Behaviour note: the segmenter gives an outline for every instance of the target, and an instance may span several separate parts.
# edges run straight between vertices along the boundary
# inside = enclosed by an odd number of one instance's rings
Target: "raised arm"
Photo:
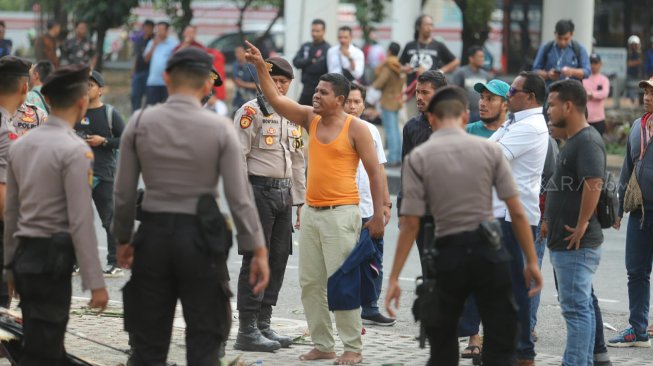
[[[263,93],[274,110],[286,118],[300,125],[308,131],[310,122],[313,116],[312,107],[301,105],[295,101],[279,93],[270,75],[260,51],[250,42],[246,41],[248,48],[246,52],[246,59],[256,67],[257,72]]]

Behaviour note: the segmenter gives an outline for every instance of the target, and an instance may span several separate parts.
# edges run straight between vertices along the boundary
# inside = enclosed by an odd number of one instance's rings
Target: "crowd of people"
[[[649,307],[653,233],[653,161],[648,149],[653,133],[653,79],[639,81],[646,113],[632,125],[620,178],[617,214],[607,225],[597,212],[608,179],[603,132],[609,80],[600,73],[601,59],[573,40],[574,23],[562,19],[555,26],[555,40],[541,45],[532,70],[522,72],[508,84],[484,70],[484,50],[470,47],[463,68],[444,44],[432,39],[433,18],[424,14],[415,21],[415,39],[403,48],[393,41],[384,53],[374,49],[374,79],[365,81],[366,53],[352,44],[352,28],[338,28],[338,46],[324,41],[325,21],[312,21],[312,42],[304,43],[291,61],[275,56],[265,58],[251,42],[236,49],[234,119],[215,108],[223,83],[224,55],[197,42],[195,26],[185,27],[181,42],[169,35],[169,23],[146,21],[134,43],[135,57],[132,72],[132,115],[126,124],[114,107],[102,101],[107,82],[94,67],[95,55],[85,22],[77,22],[74,37],[65,42],[64,63],[57,58],[59,25],[52,21],[40,39],[36,62],[8,55],[0,57],[0,182],[4,259],[1,304],[8,307],[13,296],[20,295],[24,334],[21,365],[59,364],[64,354],[63,341],[70,306],[71,276],[78,273],[84,289],[92,290],[90,306],[102,310],[108,303],[104,277],[132,274],[123,291],[125,326],[132,349],[128,365],[164,365],[168,351],[176,302],[181,301],[186,327],[187,360],[189,365],[216,365],[224,354],[231,324],[229,276],[226,264],[234,227],[242,262],[237,284],[238,333],[233,348],[243,351],[271,352],[291,345],[294,339],[271,328],[272,313],[282,287],[294,230],[299,230],[299,278],[302,302],[314,348],[298,357],[304,361],[332,359],[345,366],[363,362],[362,325],[393,326],[401,291],[398,278],[412,246],[416,241],[426,285],[437,300],[420,316],[432,349],[429,365],[457,365],[460,356],[485,365],[535,365],[541,263],[548,246],[559,300],[567,331],[563,365],[612,365],[606,347],[650,347]],[[606,342],[592,279],[600,263],[605,227],[619,229],[625,212],[629,212],[626,243],[630,327]],[[385,299],[386,317],[380,309],[384,252],[383,235],[393,207],[384,166],[401,166],[401,188],[396,200],[400,232]],[[107,267],[101,269],[91,203],[95,204],[107,238]],[[374,125],[362,119],[367,103],[379,104],[387,143]],[[291,63],[302,72],[303,89],[298,102],[286,96],[295,76]],[[220,179],[233,218],[226,220],[216,204]],[[414,103],[409,122],[400,131],[397,111]],[[345,351],[337,356],[331,313]],[[469,337],[461,355],[458,337]],[[186,133],[178,134],[179,123],[185,123]],[[256,97],[257,83],[266,98]]]

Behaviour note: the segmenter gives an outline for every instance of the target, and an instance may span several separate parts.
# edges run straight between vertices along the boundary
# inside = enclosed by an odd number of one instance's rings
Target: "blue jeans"
[[[380,256],[381,262],[378,263],[379,267],[379,276],[375,278],[374,283],[376,290],[376,299],[367,304],[362,304],[362,309],[361,316],[366,317],[375,315],[380,314],[378,304],[378,300],[380,297],[381,290],[383,279],[383,266],[382,262],[383,256],[383,247],[384,245],[383,238],[378,239],[373,239],[376,249],[380,252]],[[370,217],[362,219],[363,225],[372,218]]]
[[[599,264],[601,256],[601,247],[597,248],[581,248],[577,250],[550,250],[550,259],[556,274],[559,292],[559,297],[561,309],[566,322],[567,332],[566,347],[563,356],[563,366],[593,366],[593,354],[596,330],[596,322],[592,296],[592,278]]]
[[[397,164],[401,162],[401,138],[398,123],[398,111],[389,111],[381,107],[381,116],[388,149],[388,153],[387,158],[388,164]]]
[[[166,86],[146,86],[146,92],[147,96],[146,103],[148,105],[154,105],[160,103],[164,103],[168,96],[168,94]]]
[[[523,275],[524,267],[523,255],[519,243],[516,238],[512,229],[512,224],[504,219],[499,219],[503,233],[504,244],[513,258],[511,262],[511,269],[513,293],[518,306],[518,323],[519,327],[518,334],[517,359],[532,360],[536,357],[534,344],[531,336],[530,327],[530,311],[531,305]],[[530,226],[534,237],[536,234],[537,226]]]
[[[537,293],[535,296],[531,297],[530,323],[530,328],[531,332],[534,331],[537,323],[537,314],[539,307],[540,301],[540,297],[541,293]],[[539,268],[541,269],[543,259],[545,252],[547,241],[547,237],[536,237],[535,246],[536,256],[537,254]],[[537,229],[537,234],[540,235],[541,222]]]
[[[470,294],[465,302],[461,316],[458,325],[458,337],[467,337],[479,334],[479,329],[481,321],[480,315],[474,295]]]
[[[146,84],[149,73],[149,71],[135,72],[132,77],[131,90],[131,98],[132,112],[142,107],[142,100],[146,93]]]
[[[640,223],[642,216],[641,211],[631,212],[627,228],[626,241],[626,251],[625,260],[628,278],[629,312],[630,312],[629,323],[638,334],[645,334],[648,324],[649,312],[650,292],[651,286],[650,282],[653,260],[653,210],[646,210],[644,217],[644,222],[640,230]]]

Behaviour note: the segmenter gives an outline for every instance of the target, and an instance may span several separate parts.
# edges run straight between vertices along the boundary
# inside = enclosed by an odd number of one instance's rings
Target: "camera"
[[[88,139],[89,135],[86,132],[82,131],[77,131],[76,129],[75,133],[76,135],[85,140]]]

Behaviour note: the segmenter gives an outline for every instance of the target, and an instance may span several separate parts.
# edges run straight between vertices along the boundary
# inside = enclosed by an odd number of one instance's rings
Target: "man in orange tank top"
[[[361,219],[358,206],[359,196],[355,180],[358,161],[362,161],[370,179],[374,213],[365,226],[374,238],[382,237],[384,232],[383,180],[370,131],[361,120],[345,113],[343,107],[349,92],[349,82],[341,74],[326,74],[322,76],[313,96],[313,106],[303,106],[291,99],[279,94],[269,74],[269,69],[257,48],[248,42],[247,61],[255,65],[265,97],[276,112],[308,130],[310,138],[308,149],[308,176],[306,206],[302,211],[299,262],[299,273],[303,304],[312,339],[315,345],[314,349],[300,356],[300,360],[336,359],[336,364],[347,365],[362,363],[361,308],[334,311],[337,330],[344,345],[344,353],[336,358],[334,340],[326,294],[327,278],[338,270],[356,244],[361,228]]]

